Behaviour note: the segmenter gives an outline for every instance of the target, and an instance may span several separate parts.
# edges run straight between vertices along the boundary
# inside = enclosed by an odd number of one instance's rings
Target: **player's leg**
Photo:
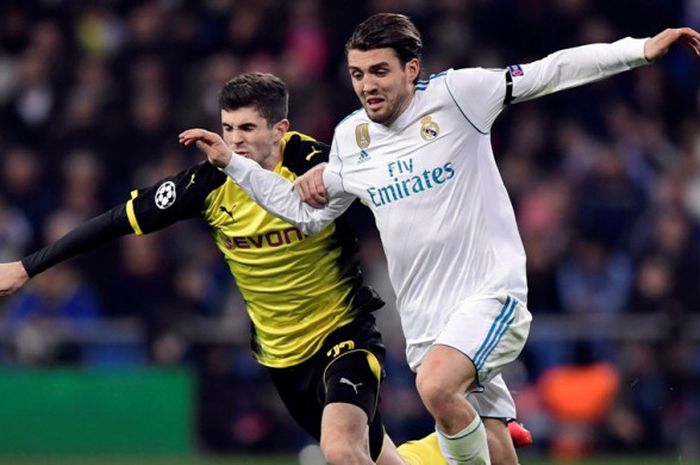
[[[517,454],[513,448],[526,447],[532,444],[532,438],[530,433],[514,419],[505,420],[498,418],[482,418],[487,434],[488,447],[492,465],[507,465],[517,463]],[[410,465],[448,465],[447,461],[442,454],[436,432],[418,440],[409,441],[400,445],[397,450],[405,462]],[[502,430],[503,424],[507,425],[508,436],[504,437]]]
[[[367,417],[362,410],[351,404],[339,403],[328,404],[323,417],[322,430],[329,433],[322,433],[322,438],[326,438],[331,444],[322,448],[329,463],[375,463],[381,465],[414,465],[403,459],[393,442],[388,435],[384,434],[380,419],[377,415],[371,424],[367,425]],[[377,451],[374,447],[370,447],[370,442],[379,441],[379,436],[383,436],[383,446]],[[439,465],[447,462],[435,462],[429,461],[416,464]],[[336,436],[331,440],[331,434]]]
[[[518,459],[513,442],[506,424],[503,419],[485,418],[482,420],[485,426],[487,433],[489,451],[492,465],[518,465]]]
[[[357,464],[365,465],[374,463],[370,456],[368,419],[366,413],[360,408],[353,404],[337,402],[325,406],[321,423],[321,449],[326,460],[333,465]]]
[[[381,456],[384,442],[384,433],[380,415],[377,411],[382,375],[381,365],[378,357],[367,349],[354,349],[340,355],[333,359],[326,368],[324,377],[325,391],[325,405],[321,425],[321,448],[327,461],[334,465],[357,464],[371,464]]]
[[[394,445],[385,434],[380,415],[378,411],[379,393],[384,374],[383,368],[384,348],[372,314],[364,314],[352,323],[329,336],[322,353],[325,358],[323,381],[323,397],[325,406],[322,423],[321,446],[327,459],[333,463],[363,463],[369,457],[371,463],[378,462],[384,465],[405,465]]]
[[[500,374],[482,383],[481,389],[469,393],[467,399],[481,416],[487,432],[488,444],[492,465],[516,465],[518,460],[514,445],[514,441],[507,426],[507,420],[516,417],[515,404],[507,386]]]
[[[474,408],[465,398],[465,393],[476,385],[476,370],[468,357],[452,347],[436,344],[430,348],[427,355],[417,371],[416,383],[419,394],[424,404],[435,420],[437,436],[443,455],[451,465],[482,464],[490,464],[486,431],[481,419]]]
[[[503,424],[507,425],[510,441],[515,448],[528,446],[532,444],[532,438],[530,433],[514,419],[509,420],[482,418],[487,432],[488,444],[492,465],[501,465],[513,463],[517,463],[517,456],[508,445],[503,443],[504,439],[501,430]],[[397,450],[405,462],[410,465],[448,465],[447,461],[442,454],[437,437],[437,433],[433,433],[418,440],[409,441],[400,445]],[[510,454],[504,452],[511,450]]]
[[[471,300],[452,313],[443,331],[428,351],[417,371],[417,384],[420,395],[426,406],[436,420],[436,430],[442,451],[450,464],[470,464],[489,463],[488,443],[486,429],[476,409],[464,397],[466,393],[475,390],[498,374],[503,367],[514,360],[523,348],[529,329],[531,315],[520,301],[510,296],[501,298],[488,298]],[[497,431],[496,439],[502,439],[502,433]],[[494,442],[496,448],[501,444]]]
[[[385,434],[377,407],[383,372],[382,365],[384,354],[381,337],[374,324],[374,318],[370,315],[363,315],[350,324],[333,332],[327,337],[323,347],[310,359],[298,365],[285,368],[269,368],[272,380],[283,402],[297,423],[321,443],[322,450],[331,464],[360,463],[374,463],[379,457],[381,465],[405,465],[394,445]]]

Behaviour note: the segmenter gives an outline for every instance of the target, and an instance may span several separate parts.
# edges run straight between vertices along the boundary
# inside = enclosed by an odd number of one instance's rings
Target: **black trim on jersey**
[[[313,167],[321,163],[328,162],[330,148],[327,144],[317,141],[304,140],[297,134],[293,134],[286,143],[284,151],[282,164],[291,171],[299,176],[303,174]]]
[[[95,248],[114,239],[133,232],[128,221],[125,211],[125,204],[121,204],[104,213],[85,222],[77,227],[55,242],[21,259],[22,263],[30,278],[63,261]]]
[[[504,100],[504,105],[510,105],[514,98],[513,95],[513,79],[510,70],[507,70],[505,75],[506,85],[506,94]]]

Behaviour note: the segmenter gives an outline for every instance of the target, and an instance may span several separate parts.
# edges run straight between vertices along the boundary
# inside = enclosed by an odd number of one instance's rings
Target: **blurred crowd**
[[[58,238],[84,220],[128,199],[131,189],[148,185],[202,159],[196,151],[177,146],[177,133],[190,126],[219,130],[218,89],[228,79],[243,71],[267,71],[283,77],[290,89],[291,128],[330,142],[335,124],[359,106],[344,68],[343,44],[357,24],[373,12],[394,11],[409,14],[425,35],[424,76],[452,67],[501,67],[535,60],[559,49],[629,36],[646,37],[678,24],[700,28],[699,0],[324,0],[191,0],[131,1],[4,0],[0,6],[0,261],[12,261]],[[679,47],[658,63],[602,82],[507,109],[492,128],[496,158],[513,201],[528,257],[529,306],[534,315],[533,336],[519,363],[508,374],[523,419],[535,435],[535,451],[569,457],[594,451],[647,451],[700,456],[700,174],[699,57]],[[66,363],[93,365],[191,365],[199,378],[199,435],[202,448],[211,451],[293,449],[307,439],[290,423],[260,367],[248,356],[248,323],[239,294],[207,230],[194,220],[145,237],[128,237],[41,274],[21,294],[0,301],[1,364],[39,366]],[[389,352],[383,406],[390,433],[400,441],[426,432],[432,427],[420,404],[403,357],[403,344],[392,304],[379,313]],[[108,319],[136,318],[148,343],[126,345],[63,343],[55,318],[72,331],[84,331]],[[384,260],[370,214],[358,205],[353,212],[367,277],[391,303]],[[616,338],[591,329],[608,323],[620,329]],[[553,325],[538,332],[538,318]],[[207,328],[217,328],[216,337],[207,338]]]

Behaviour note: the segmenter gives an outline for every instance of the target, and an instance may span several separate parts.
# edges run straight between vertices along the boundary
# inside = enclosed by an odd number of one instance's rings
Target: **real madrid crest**
[[[370,146],[369,124],[367,123],[362,123],[357,125],[355,129],[356,142],[360,149],[365,149]]]
[[[430,115],[423,117],[420,121],[421,125],[420,130],[420,134],[423,139],[427,141],[433,140],[439,135],[440,129],[438,124],[432,120]]]

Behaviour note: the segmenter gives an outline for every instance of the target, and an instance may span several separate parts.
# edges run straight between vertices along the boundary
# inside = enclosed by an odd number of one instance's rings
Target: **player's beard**
[[[379,112],[372,112],[365,106],[365,110],[370,120],[376,123],[389,126],[388,125],[396,119],[396,105],[388,106],[385,105]]]
[[[371,113],[367,107],[366,103],[362,103],[370,120],[374,122],[385,126],[389,126],[398,118],[401,113],[408,105],[408,101],[412,94],[401,95],[403,96],[398,95],[390,101],[389,99],[385,97],[385,106],[378,112]]]

